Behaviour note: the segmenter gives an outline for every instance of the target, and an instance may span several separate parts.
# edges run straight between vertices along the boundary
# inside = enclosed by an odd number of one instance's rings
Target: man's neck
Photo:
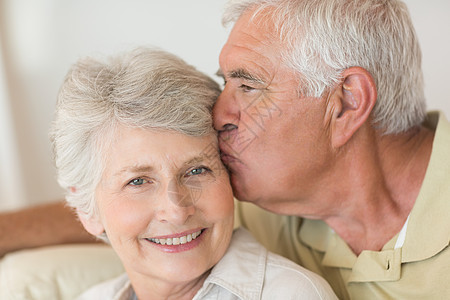
[[[332,201],[340,206],[333,213],[322,218],[339,236],[345,240],[355,254],[359,254],[364,250],[379,251],[394,236],[400,231],[413,207],[423,181],[431,153],[432,144],[434,133],[423,128],[400,135],[392,136],[382,136],[370,129],[366,128],[360,131],[340,155],[333,181],[339,183],[331,187],[330,193],[327,197],[336,198]]]

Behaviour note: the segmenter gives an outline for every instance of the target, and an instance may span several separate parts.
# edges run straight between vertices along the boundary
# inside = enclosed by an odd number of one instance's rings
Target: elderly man
[[[229,169],[235,196],[242,201],[251,202],[275,215],[241,203],[239,212],[242,225],[248,227],[268,248],[290,258],[324,276],[342,299],[392,298],[399,299],[450,298],[450,288],[444,282],[450,274],[450,222],[446,213],[450,208],[450,161],[448,157],[450,146],[450,125],[443,115],[431,114],[426,118],[421,67],[421,51],[406,7],[401,1],[347,1],[339,0],[259,1],[255,0],[232,3],[226,11],[225,21],[237,21],[220,55],[220,74],[225,78],[225,87],[215,106],[215,127],[220,132],[222,157]],[[421,279],[426,272],[427,280]]]
[[[448,157],[450,146],[450,124],[442,114],[425,114],[420,48],[406,7],[402,2],[393,0],[244,0],[230,2],[224,17],[224,22],[236,22],[220,55],[220,73],[226,85],[214,108],[215,127],[220,132],[222,159],[229,169],[234,193],[239,200],[256,204],[240,203],[237,211],[241,225],[247,227],[268,248],[289,258],[318,273],[327,279],[341,299],[400,299],[449,298],[450,292],[447,283],[450,272],[450,221],[446,213],[450,208],[450,161]]]

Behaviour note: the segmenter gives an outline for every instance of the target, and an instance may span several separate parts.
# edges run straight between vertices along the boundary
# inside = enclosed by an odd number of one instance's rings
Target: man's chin
[[[231,184],[234,197],[240,201],[246,202],[250,202],[247,194],[245,191],[245,185],[242,179],[238,176],[232,172],[231,171],[230,178],[230,182]]]
[[[236,174],[231,173],[230,180],[232,187],[234,197],[239,200],[239,201],[252,203],[257,205],[258,201],[258,197],[252,189],[246,188],[252,185],[249,184],[249,183],[242,179],[243,178],[235,175]]]

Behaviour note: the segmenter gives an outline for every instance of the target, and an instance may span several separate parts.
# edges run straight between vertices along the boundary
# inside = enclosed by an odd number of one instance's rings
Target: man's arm
[[[32,248],[42,246],[73,243],[89,243],[96,242],[95,238],[85,231],[72,210],[65,206],[63,202],[46,204],[11,212],[0,213],[0,257],[9,252],[21,249]]]

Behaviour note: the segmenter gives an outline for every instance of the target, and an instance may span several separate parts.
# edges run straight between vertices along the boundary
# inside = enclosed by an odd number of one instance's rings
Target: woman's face
[[[192,137],[178,133],[125,127],[120,127],[114,141],[106,154],[106,166],[101,181],[96,190],[96,198],[99,214],[99,220],[92,219],[84,224],[93,235],[105,231],[113,247],[121,259],[131,279],[135,278],[146,279],[150,278],[172,282],[188,282],[196,279],[216,264],[224,254],[229,244],[233,228],[233,197],[227,173],[222,164],[218,153],[216,136]]]

